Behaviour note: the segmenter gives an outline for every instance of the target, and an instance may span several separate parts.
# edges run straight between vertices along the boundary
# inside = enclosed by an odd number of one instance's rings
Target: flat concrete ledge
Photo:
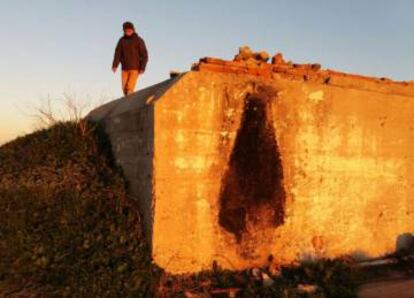
[[[142,108],[146,104],[150,104],[155,102],[158,99],[163,96],[163,94],[182,78],[186,73],[184,73],[179,76],[164,81],[146,88],[124,97],[114,100],[99,107],[95,109],[88,114],[86,118],[94,122],[99,122],[105,119],[119,115],[123,113]]]

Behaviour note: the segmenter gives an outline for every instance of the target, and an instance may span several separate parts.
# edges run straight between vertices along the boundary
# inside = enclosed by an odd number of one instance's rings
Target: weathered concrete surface
[[[103,124],[110,139],[117,164],[120,165],[124,173],[128,180],[128,192],[131,197],[136,200],[142,214],[144,227],[148,236],[152,235],[153,182],[153,157],[154,135],[154,107],[153,103],[169,88],[174,85],[175,80],[169,80],[143,90],[138,93],[130,95],[125,99],[113,101],[92,111],[87,117],[91,120]]]
[[[113,144],[115,154],[131,184],[131,193],[139,199],[151,240],[154,260],[158,265],[173,273],[191,272],[210,267],[214,260],[226,268],[242,268],[265,263],[269,255],[273,255],[276,263],[287,263],[306,257],[336,257],[345,254],[374,257],[393,251],[397,237],[404,233],[414,233],[414,172],[411,166],[414,162],[414,85],[367,80],[330,73],[330,80],[314,80],[287,73],[275,73],[267,78],[242,74],[222,73],[207,70],[189,72],[173,80],[154,87],[151,92],[145,90],[131,96],[130,101],[124,100],[114,103],[109,114],[93,112],[91,117],[104,122]]]

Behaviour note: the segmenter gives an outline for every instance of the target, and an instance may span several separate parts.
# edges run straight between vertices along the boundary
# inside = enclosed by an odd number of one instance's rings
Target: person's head
[[[134,34],[135,33],[135,29],[133,24],[130,22],[125,22],[123,25],[123,29],[124,33],[126,36],[130,36]]]

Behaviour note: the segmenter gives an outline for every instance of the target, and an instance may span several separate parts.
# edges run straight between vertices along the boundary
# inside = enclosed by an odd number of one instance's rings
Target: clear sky
[[[145,76],[139,82],[139,88],[156,83],[167,78],[170,70],[187,70],[199,57],[208,56],[232,58],[240,45],[248,45],[257,50],[266,50],[271,53],[281,51],[287,59],[297,62],[317,62],[328,68],[369,75],[390,77],[399,80],[414,80],[414,1],[408,0],[218,0],[203,1],[199,0],[125,0],[121,1],[97,0],[0,0],[0,143],[33,129],[33,119],[28,115],[43,97],[60,98],[63,93],[75,94],[80,101],[107,101],[121,96],[119,72],[115,76],[110,69],[115,45],[121,34],[121,24],[127,20],[134,22],[138,32],[145,40],[149,49],[150,59]]]

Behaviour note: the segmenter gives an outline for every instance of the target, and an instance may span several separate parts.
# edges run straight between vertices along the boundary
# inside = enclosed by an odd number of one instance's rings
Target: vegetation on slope
[[[61,123],[49,129],[42,130],[0,147],[0,287],[6,288],[10,295],[29,292],[38,292],[45,296],[96,297],[104,297],[151,296],[154,272],[152,268],[147,245],[144,241],[138,212],[128,200],[125,191],[125,183],[120,173],[113,164],[105,136],[97,128],[89,129],[85,124]],[[3,290],[3,295],[8,293]]]

